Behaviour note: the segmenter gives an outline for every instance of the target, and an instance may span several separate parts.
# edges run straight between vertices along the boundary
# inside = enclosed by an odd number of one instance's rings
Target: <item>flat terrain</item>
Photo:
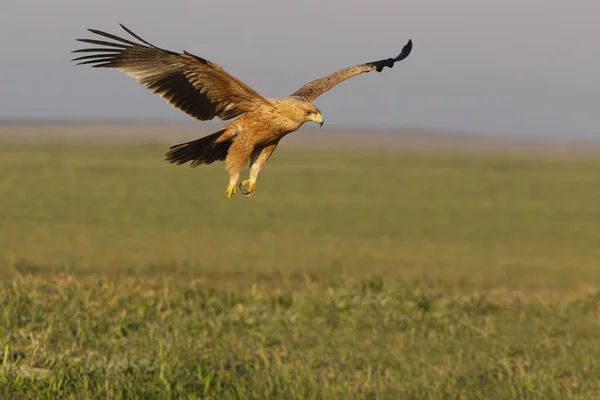
[[[315,145],[281,146],[261,174],[254,197],[226,199],[227,175],[221,164],[194,169],[164,163],[165,141],[53,140],[34,140],[5,133],[0,144],[0,341],[0,398],[161,398],[260,399],[271,398],[483,398],[600,398],[600,327],[595,304],[600,298],[600,162],[587,147],[540,147],[524,152],[526,146],[473,148],[455,138],[451,146],[405,146],[408,135],[394,144],[317,149]],[[191,137],[186,130],[169,143]]]

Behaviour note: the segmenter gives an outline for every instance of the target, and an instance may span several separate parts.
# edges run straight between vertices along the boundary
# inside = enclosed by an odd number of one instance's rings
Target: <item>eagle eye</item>
[[[312,111],[308,110],[307,112],[306,110],[306,115],[308,116],[312,114]]]

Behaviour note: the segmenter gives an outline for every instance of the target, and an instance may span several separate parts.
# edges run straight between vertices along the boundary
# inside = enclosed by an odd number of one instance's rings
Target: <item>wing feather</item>
[[[80,65],[89,65],[96,67],[115,68],[131,76],[154,93],[158,94],[175,107],[198,120],[210,120],[216,116],[223,120],[233,118],[263,104],[269,104],[268,100],[264,98],[251,88],[225,71],[217,64],[187,52],[178,53],[156,47],[121,25],[124,30],[141,43],[136,42],[94,29],[89,29],[90,32],[112,41],[92,39],[77,39],[78,41],[103,47],[77,49],[72,52],[86,54],[71,60]]]
[[[395,62],[405,59],[410,53],[412,49],[412,42],[410,39],[397,57],[366,63],[345,68],[324,77],[309,82],[296,91],[292,96],[300,97],[308,101],[313,101],[321,95],[340,83],[354,76],[374,70],[381,72],[384,67],[392,68]]]

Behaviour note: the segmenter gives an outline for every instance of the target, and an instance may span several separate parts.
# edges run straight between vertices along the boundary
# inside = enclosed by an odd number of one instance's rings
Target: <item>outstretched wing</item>
[[[138,43],[107,33],[92,29],[88,31],[115,41],[88,39],[76,39],[79,41],[100,46],[76,50],[72,53],[93,53],[73,59],[79,64],[89,64],[94,67],[115,68],[133,77],[151,91],[157,93],[175,107],[198,120],[210,120],[216,116],[223,120],[230,119],[250,110],[261,104],[268,104],[268,101],[251,88],[228,73],[217,64],[187,52],[179,53],[159,48],[142,39],[126,27],[121,25],[124,30],[143,43]]]
[[[324,77],[312,81],[306,84],[291,95],[301,97],[308,101],[312,101],[338,84],[350,78],[360,74],[374,70],[381,72],[384,67],[392,68],[395,62],[401,61],[409,55],[412,49],[412,42],[410,39],[397,57],[367,63],[346,68]]]

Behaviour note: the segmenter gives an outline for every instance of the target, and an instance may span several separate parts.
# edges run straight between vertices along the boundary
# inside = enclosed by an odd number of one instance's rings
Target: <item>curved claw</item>
[[[254,190],[255,186],[256,185],[248,180],[243,180],[238,185],[242,194],[246,197],[250,197],[252,194]]]
[[[244,180],[239,182],[238,186],[240,190],[240,191],[243,195],[247,195],[250,193],[247,188],[249,185],[249,180]]]

